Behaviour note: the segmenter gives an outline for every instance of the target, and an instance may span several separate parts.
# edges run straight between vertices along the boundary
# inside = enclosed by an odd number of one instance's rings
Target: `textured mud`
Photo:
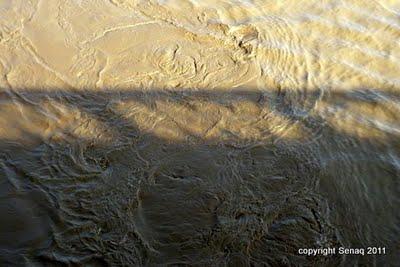
[[[400,207],[400,64],[400,5],[394,1],[275,1],[142,1],[106,0],[90,1],[4,0],[0,4],[0,266],[307,266],[395,266],[399,261]],[[386,247],[386,255],[352,256],[338,255],[307,257],[298,253],[299,248],[340,247]]]

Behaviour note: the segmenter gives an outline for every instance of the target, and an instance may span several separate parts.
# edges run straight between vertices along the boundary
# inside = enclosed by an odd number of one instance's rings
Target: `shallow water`
[[[398,1],[180,1],[100,0],[90,1],[2,0],[0,7],[0,266],[149,266],[162,265],[232,266],[395,266],[399,261],[400,203],[400,5]],[[340,248],[385,248],[385,255],[335,255],[308,257],[298,253],[301,248]]]

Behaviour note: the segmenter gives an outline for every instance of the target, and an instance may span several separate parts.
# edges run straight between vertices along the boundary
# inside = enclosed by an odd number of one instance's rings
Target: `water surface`
[[[6,266],[151,266],[160,265],[229,266],[393,266],[399,261],[400,151],[400,6],[398,1],[212,1],[149,1],[131,0],[90,1],[2,0],[0,7],[0,264]],[[307,257],[298,253],[299,248],[329,248],[362,248],[385,247],[386,255],[350,256],[338,255]]]

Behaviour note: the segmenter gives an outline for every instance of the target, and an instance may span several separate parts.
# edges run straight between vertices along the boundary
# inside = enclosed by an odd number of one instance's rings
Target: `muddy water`
[[[211,1],[182,1],[98,0],[88,1],[2,0],[0,7],[0,266],[149,266],[162,265],[227,266],[394,266],[399,263],[400,200],[400,6],[398,1]],[[340,255],[339,247],[358,248],[378,247],[381,255]],[[336,248],[335,255],[308,257],[298,252],[304,248]]]

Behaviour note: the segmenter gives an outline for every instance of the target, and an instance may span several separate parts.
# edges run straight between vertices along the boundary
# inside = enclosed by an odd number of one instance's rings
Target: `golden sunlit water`
[[[400,2],[396,0],[367,1],[355,0],[303,1],[217,0],[0,0],[0,266],[395,266],[400,261]]]

